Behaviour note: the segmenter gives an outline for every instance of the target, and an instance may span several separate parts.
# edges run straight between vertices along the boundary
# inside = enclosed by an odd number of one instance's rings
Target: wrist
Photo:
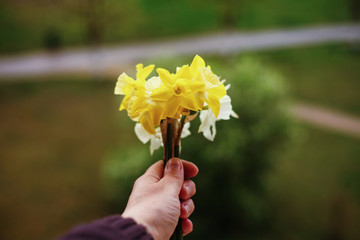
[[[146,214],[142,214],[135,211],[127,210],[127,209],[123,212],[122,217],[124,218],[128,218],[132,219],[139,225],[143,226],[148,234],[149,234],[156,240],[160,239],[162,238],[158,238],[158,235],[153,226],[150,222],[146,220]]]

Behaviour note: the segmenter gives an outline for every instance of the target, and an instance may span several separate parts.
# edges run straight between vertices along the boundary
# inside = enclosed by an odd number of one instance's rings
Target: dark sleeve
[[[100,220],[97,220],[88,224],[81,225],[73,229],[58,240],[153,240],[153,237],[147,233],[145,227],[136,223],[133,219],[129,218],[124,218],[119,215],[113,215]]]

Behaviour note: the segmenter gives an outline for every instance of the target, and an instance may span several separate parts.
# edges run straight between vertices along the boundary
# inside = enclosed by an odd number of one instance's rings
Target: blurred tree
[[[49,27],[45,32],[44,37],[44,44],[47,49],[51,51],[55,51],[59,49],[61,45],[61,37],[60,33],[58,29]]]
[[[87,43],[96,45],[102,42],[104,34],[104,17],[106,13],[104,11],[104,0],[77,0],[71,1],[67,0],[63,0],[64,7],[72,12],[76,14],[83,20],[85,27],[86,39]]]
[[[353,20],[358,21],[360,20],[360,1],[358,0],[350,0],[349,6],[350,8],[351,15]]]
[[[104,0],[86,0],[88,1],[83,1],[83,4],[85,4],[85,18],[87,22],[87,34],[88,42],[92,44],[98,44],[102,41],[104,32],[103,33],[104,26],[103,28],[104,22],[103,20],[104,16]]]
[[[104,28],[105,36],[105,40],[108,42],[119,42],[125,40],[143,37],[143,33],[147,30],[141,26],[146,22],[144,17],[144,13],[139,0],[125,0],[121,1],[113,0],[104,0],[104,10],[105,14],[104,18],[105,24]]]
[[[238,19],[240,19],[240,15],[241,9],[243,2],[243,0],[212,0],[208,1],[200,0],[195,0],[195,3],[200,4],[209,4],[217,7],[219,16],[219,25],[223,28],[228,29],[235,28],[238,24]]]
[[[239,13],[241,9],[241,5],[242,1],[238,0],[222,0],[218,1],[223,5],[222,22],[222,26],[226,28],[232,28],[236,27],[237,20],[236,20],[238,17],[238,13]]]

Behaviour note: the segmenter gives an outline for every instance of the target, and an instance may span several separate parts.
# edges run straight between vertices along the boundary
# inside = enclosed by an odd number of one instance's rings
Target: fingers
[[[164,183],[169,192],[175,196],[178,196],[182,187],[184,180],[184,169],[183,164],[181,160],[177,158],[171,158],[167,163],[164,171],[164,175],[162,179],[159,181],[164,182]]]
[[[159,181],[163,177],[164,171],[164,162],[161,160],[158,161],[149,167],[145,173],[142,177],[145,180],[150,182],[151,183],[155,183]]]
[[[196,176],[197,175],[199,171],[196,165],[190,162],[183,160],[182,161],[184,168],[184,177],[187,178],[191,178]]]
[[[181,202],[180,213],[180,218],[185,219],[190,217],[190,216],[193,212],[195,208],[194,201],[193,203],[192,199],[187,199],[189,200],[184,200],[186,201]]]
[[[194,182],[188,179],[186,180],[185,180],[183,184],[179,195],[180,199],[185,200],[186,200],[194,196],[196,192],[196,187]]]
[[[164,164],[163,160],[160,160],[158,161],[149,167],[143,176],[144,178],[148,178],[153,182],[157,182],[163,177],[164,173]],[[181,160],[183,164],[184,174],[184,176],[187,180],[187,178],[191,178],[197,175],[198,171],[199,171],[196,165],[190,162],[183,160]]]
[[[193,228],[193,224],[192,224],[191,220],[187,219],[183,219],[181,223],[181,225],[183,233],[184,236],[192,232]]]

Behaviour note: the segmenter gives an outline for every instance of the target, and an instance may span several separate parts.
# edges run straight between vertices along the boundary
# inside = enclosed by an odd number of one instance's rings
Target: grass
[[[128,145],[140,144],[133,133],[133,125],[125,115],[116,111],[120,99],[112,95],[114,85],[114,81],[104,81],[79,78],[71,78],[64,82],[61,78],[54,77],[47,81],[10,84],[0,83],[0,183],[0,207],[0,239],[48,239],[56,236],[76,224],[98,218],[109,213],[102,195],[100,173],[103,157],[120,145]],[[283,151],[275,165],[275,170],[268,175],[269,207],[273,213],[276,239],[318,239],[322,237],[345,236],[341,239],[357,239],[360,234],[356,225],[360,220],[359,151],[359,140],[304,126],[302,142]],[[332,45],[323,47],[315,47],[257,53],[246,53],[247,57],[258,57],[284,74],[297,100],[323,105],[359,115],[359,54],[347,46]],[[231,76],[231,69],[242,55],[225,59],[216,57],[206,58],[216,72],[223,76]],[[157,61],[161,67],[172,67],[189,62],[191,58],[184,58],[171,61]]]
[[[321,24],[342,22],[351,20],[351,14],[350,16],[351,7],[349,1],[335,0],[330,0],[326,1],[320,0],[315,1],[307,0],[300,1],[282,0],[260,0],[258,1],[243,1],[242,11],[239,13],[238,22],[238,26],[248,29],[277,28],[281,26],[284,27],[292,27],[304,25]]]
[[[297,48],[288,50],[272,51],[254,54],[261,59],[268,65],[272,66],[281,72],[288,81],[291,88],[292,95],[298,100],[333,108],[356,115],[360,115],[360,97],[359,93],[360,85],[360,52],[356,46],[338,45],[330,45],[326,46],[318,46],[303,48]]]
[[[269,28],[275,28],[294,27],[308,25],[351,22],[352,18],[350,2],[341,0],[312,0],[294,1],[290,0],[228,1],[206,1],[202,0],[190,1],[164,1],[134,0],[114,1],[110,0],[77,2],[71,1],[62,1],[55,4],[38,0],[30,1],[5,1],[0,4],[0,27],[3,33],[0,39],[0,53],[11,53],[43,48],[47,46],[62,47],[86,45],[94,41],[99,41],[106,44],[137,40],[158,38],[203,32],[220,30],[226,28],[237,28],[251,30]],[[96,23],[92,19],[97,19]]]
[[[139,144],[132,131],[132,123],[122,114],[117,112],[118,100],[112,94],[113,82],[97,82],[73,81],[62,82],[5,84],[1,85],[0,109],[2,113],[0,124],[7,127],[0,128],[0,164],[1,196],[0,200],[1,232],[1,239],[49,239],[81,222],[88,221],[108,214],[101,193],[100,169],[103,157],[120,144]],[[278,234],[285,234],[286,240],[290,236],[298,236],[298,239],[317,239],[325,233],[332,234],[333,224],[339,224],[338,231],[349,239],[355,239],[360,235],[355,224],[360,220],[359,163],[359,141],[354,139],[305,126],[302,141],[294,148],[284,151],[275,165],[275,171],[268,175],[269,205],[277,213],[273,215]]]
[[[135,141],[135,135],[126,135],[126,131],[121,131],[120,127],[129,127],[130,122],[124,120],[124,116],[116,111],[118,102],[112,94],[113,90],[113,83],[76,81],[73,79],[68,82],[29,83],[1,85],[0,107],[1,111],[0,127],[0,183],[0,193],[1,239],[48,239],[52,238],[76,224],[98,218],[107,214],[100,193],[100,167],[102,158],[107,150],[112,149],[124,142],[131,143]]]
[[[341,239],[358,239],[360,232],[356,226],[360,219],[360,179],[358,173],[360,169],[359,157],[360,151],[359,140],[310,127],[303,125],[303,138],[294,148],[289,148],[282,153],[275,165],[275,170],[268,176],[268,189],[270,196],[270,204],[274,207],[273,211],[278,215],[274,219],[277,230],[286,236],[299,236],[294,239],[317,239],[321,238],[330,239],[337,236]]]

